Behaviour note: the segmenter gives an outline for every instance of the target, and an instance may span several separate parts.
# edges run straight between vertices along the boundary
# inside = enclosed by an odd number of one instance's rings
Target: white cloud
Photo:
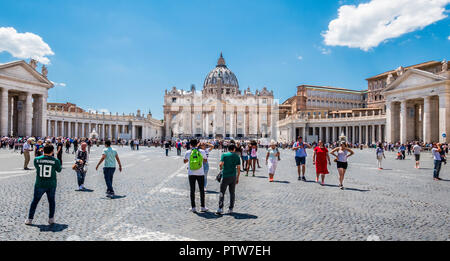
[[[105,113],[105,114],[109,113],[109,110],[107,109],[100,109],[99,112],[101,113]]]
[[[49,64],[50,60],[45,56],[55,55],[51,49],[48,44],[43,41],[41,37],[35,34],[31,33],[18,33],[14,28],[10,27],[0,27],[0,52],[6,51],[16,58],[25,59],[32,58],[38,61],[43,64]]]
[[[448,40],[450,40],[450,36],[448,36]]]
[[[52,82],[54,86],[66,87],[66,84],[64,83],[58,83],[51,81]]]
[[[327,31],[322,34],[326,45],[333,46],[346,46],[352,48],[359,48],[365,51],[377,46],[386,40],[396,38],[404,34],[418,30],[447,17],[446,13],[445,6],[450,3],[450,0],[371,0],[370,2],[357,5],[345,5],[340,7],[338,11],[338,18],[330,22]]]
[[[302,56],[298,56],[297,59],[299,60],[303,60],[303,57]]]

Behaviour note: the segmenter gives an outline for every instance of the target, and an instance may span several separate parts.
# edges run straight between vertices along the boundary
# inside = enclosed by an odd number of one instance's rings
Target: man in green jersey
[[[37,205],[44,194],[47,194],[47,198],[49,203],[49,218],[48,223],[51,225],[55,223],[54,217],[55,209],[55,195],[57,183],[56,172],[61,172],[61,164],[59,160],[53,157],[53,153],[54,149],[53,145],[46,145],[44,148],[44,155],[34,159],[34,165],[36,169],[36,181],[34,191],[34,195],[33,200],[30,207],[28,218],[25,224],[27,225],[31,225],[33,220]]]
[[[234,144],[228,145],[228,152],[223,154],[222,154],[220,162],[220,169],[223,170],[222,178],[220,186],[219,208],[216,214],[221,215],[223,214],[224,198],[225,192],[229,186],[230,198],[230,204],[228,214],[232,214],[234,206],[235,198],[235,186],[239,183],[240,169],[240,158],[235,152],[236,148]]]

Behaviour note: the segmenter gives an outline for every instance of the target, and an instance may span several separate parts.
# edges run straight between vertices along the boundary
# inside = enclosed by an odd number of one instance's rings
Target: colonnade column
[[[362,127],[360,124],[358,127],[358,142],[360,146],[362,143],[362,134],[361,136],[362,132]]]
[[[326,128],[325,135],[326,133],[325,138],[326,141],[324,142],[328,143],[329,141],[329,135],[330,137],[329,132],[329,127],[328,126],[324,128]]]
[[[375,125],[373,125],[371,126],[372,130],[372,135],[371,140],[372,142],[370,143],[375,144],[376,140],[375,137]]]
[[[28,92],[27,94],[26,92],[25,109],[25,117],[24,121],[25,125],[25,136],[31,136],[32,134],[32,123],[33,113],[32,98],[32,94]]]
[[[407,101],[405,100],[403,101],[401,101],[400,118],[400,142],[403,144],[407,142]]]
[[[443,93],[439,95],[439,137],[441,143],[445,143],[450,141],[449,134],[450,136],[450,93]],[[446,134],[446,137],[442,137],[445,136],[442,134]]]
[[[368,137],[369,139],[369,135],[368,126],[370,125],[365,125],[365,144],[368,145],[369,145],[369,141]]]
[[[383,142],[382,131],[382,125],[380,125],[382,124],[378,125],[378,140],[379,142]]]
[[[8,106],[9,102],[8,97],[8,89],[3,87],[1,91],[0,106],[0,136],[6,136],[9,134],[8,131]]]

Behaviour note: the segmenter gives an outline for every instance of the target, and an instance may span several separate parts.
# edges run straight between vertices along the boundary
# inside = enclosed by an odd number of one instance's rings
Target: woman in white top
[[[384,152],[384,150],[381,143],[379,145],[378,143],[378,148],[376,150],[376,154],[378,165],[378,169],[381,170],[383,169],[381,164],[384,157],[384,159],[386,158]]]
[[[419,142],[417,142],[415,146],[414,144],[413,151],[415,158],[416,163],[415,164],[415,168],[419,169],[420,167],[420,154],[422,150],[422,147],[421,147]]]
[[[200,149],[201,149],[205,152],[206,156],[206,162],[203,163],[204,175],[204,187],[206,191],[207,183],[207,177],[209,170],[209,164],[208,160],[209,154],[213,149],[215,147],[211,144],[209,143],[201,143],[200,145]]]
[[[273,140],[272,139],[270,147],[268,149],[266,157],[266,165],[268,166],[269,178],[269,182],[273,182],[274,180],[274,176],[277,166],[278,162],[280,159],[280,153],[277,147],[277,143]]]
[[[344,189],[343,184],[344,177],[347,169],[348,167],[348,158],[355,154],[354,153],[349,147],[348,149],[346,142],[341,142],[339,147],[336,148],[331,151],[330,154],[336,157],[335,162],[337,162],[337,166],[339,175],[339,187],[342,191]]]

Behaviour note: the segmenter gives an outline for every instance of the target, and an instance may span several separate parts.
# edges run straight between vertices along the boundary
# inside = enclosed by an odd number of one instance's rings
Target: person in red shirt
[[[321,185],[323,186],[324,185],[325,175],[329,174],[329,172],[327,168],[327,161],[330,166],[331,164],[330,158],[328,150],[324,145],[323,141],[319,139],[318,146],[314,148],[313,163],[316,167],[316,181],[318,184],[319,180],[319,176],[322,175],[322,180]]]

